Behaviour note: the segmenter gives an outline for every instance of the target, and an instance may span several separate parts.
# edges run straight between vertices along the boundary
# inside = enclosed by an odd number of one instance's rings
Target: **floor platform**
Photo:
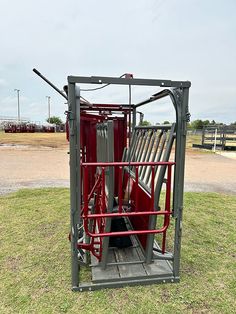
[[[139,245],[135,243],[132,247],[119,249],[117,248],[109,248],[107,267],[104,269],[94,256],[91,256],[91,261],[92,281],[89,283],[82,283],[77,287],[73,287],[73,290],[79,292],[96,290],[106,288],[114,288],[127,286],[144,285],[173,282],[179,282],[179,278],[173,276],[172,266],[170,261],[164,260],[155,260],[150,264],[146,264],[144,261],[144,256]]]
[[[95,257],[91,256],[92,282],[94,284],[99,284],[117,282],[125,282],[140,281],[144,280],[166,278],[173,279],[173,272],[171,262],[166,260],[160,260],[154,259],[151,264],[146,264],[144,256],[141,248],[138,243],[135,239],[131,239],[134,244],[132,247],[124,248],[109,248],[108,255],[108,261],[105,270]]]
[[[95,258],[92,258],[92,282],[95,283],[107,281],[114,281],[125,279],[133,279],[150,277],[165,276],[172,276],[172,268],[169,261],[161,260],[154,260],[153,263],[147,265],[144,261],[143,263],[138,251],[138,247],[130,247],[130,248],[118,249],[117,248],[109,249],[108,260],[108,265],[104,270],[98,263]]]

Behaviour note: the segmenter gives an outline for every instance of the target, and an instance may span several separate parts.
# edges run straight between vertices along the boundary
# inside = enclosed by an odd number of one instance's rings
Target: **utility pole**
[[[51,97],[50,96],[46,96],[46,97],[48,100],[48,120],[50,124],[50,99]]]
[[[20,109],[19,94],[20,90],[19,89],[15,89],[13,90],[17,92],[17,105],[18,103],[17,107],[18,111],[17,109],[18,115],[18,124],[20,121]]]

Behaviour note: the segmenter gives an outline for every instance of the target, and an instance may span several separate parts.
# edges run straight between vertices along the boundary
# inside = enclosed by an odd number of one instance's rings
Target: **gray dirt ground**
[[[69,156],[66,150],[42,147],[36,148],[24,146],[0,146],[1,181],[0,182],[0,194],[5,194],[16,190],[20,188],[45,187],[69,187]],[[236,193],[236,159],[234,155],[229,158],[222,155],[191,150],[187,152],[186,159],[185,184],[185,191],[191,191],[216,192],[234,194]]]

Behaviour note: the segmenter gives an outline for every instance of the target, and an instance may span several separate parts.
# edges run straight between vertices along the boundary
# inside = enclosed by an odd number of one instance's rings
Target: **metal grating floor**
[[[137,244],[131,247],[122,249],[114,248],[109,248],[108,259],[108,264],[104,270],[100,265],[95,257],[91,256],[92,280],[93,284],[112,281],[134,280],[151,278],[166,277],[172,277],[173,273],[171,263],[165,260],[154,260],[153,263],[147,265],[146,263],[142,262],[144,258],[142,251],[139,245]],[[108,265],[111,263],[119,263],[116,265]],[[125,262],[130,264],[121,264]]]

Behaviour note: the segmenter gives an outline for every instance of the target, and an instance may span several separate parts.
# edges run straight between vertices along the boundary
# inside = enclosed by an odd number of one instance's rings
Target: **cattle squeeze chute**
[[[122,77],[93,77],[70,76],[65,90],[68,97],[68,109],[67,113],[70,148],[70,206],[71,228],[69,237],[71,242],[72,290],[77,291],[89,291],[104,288],[112,288],[125,286],[172,282],[179,282],[179,277],[182,222],[186,129],[189,119],[188,100],[191,83],[187,81],[177,81],[133,78],[132,74]],[[151,86],[160,90],[138,103],[133,104],[130,96],[128,103],[111,104],[91,103],[81,96],[83,84],[113,85],[126,85],[130,91],[132,86]],[[138,108],[150,103],[152,109],[156,106],[158,100],[170,96],[177,119],[171,124],[148,126],[137,125]],[[84,283],[82,267],[91,268],[91,281]]]

